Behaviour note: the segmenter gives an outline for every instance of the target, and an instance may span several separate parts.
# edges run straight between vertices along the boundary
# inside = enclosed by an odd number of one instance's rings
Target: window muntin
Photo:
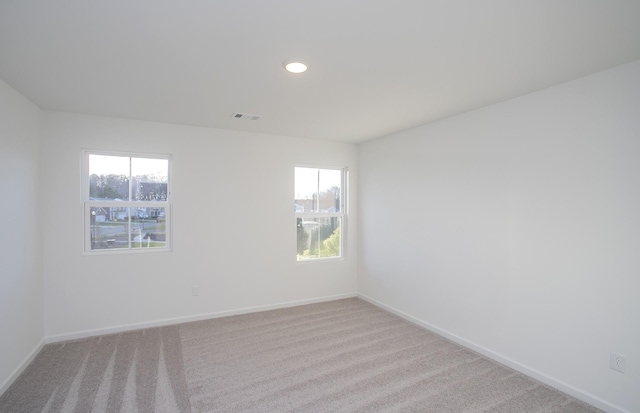
[[[343,244],[345,215],[345,170],[339,169],[300,167],[296,167],[294,181],[294,207],[296,218],[297,244],[297,260],[302,261],[331,258],[339,258],[343,256],[344,250]]]
[[[137,155],[84,151],[84,192],[85,252],[120,252],[165,251],[170,249],[170,205],[169,201],[170,167],[170,157],[163,155]]]

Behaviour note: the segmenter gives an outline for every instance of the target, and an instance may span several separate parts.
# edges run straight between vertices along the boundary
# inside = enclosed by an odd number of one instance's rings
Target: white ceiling
[[[535,91],[640,58],[640,0],[251,0],[0,0],[0,77],[43,109],[66,111],[293,136],[360,142]],[[283,60],[300,58],[310,66],[306,74],[292,75],[282,69]],[[257,121],[231,119],[235,111],[264,116]]]

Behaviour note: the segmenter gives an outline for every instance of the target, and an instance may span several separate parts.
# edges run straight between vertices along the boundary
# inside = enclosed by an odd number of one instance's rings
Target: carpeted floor
[[[541,412],[592,413],[598,410],[395,316],[357,298],[349,299],[143,330],[47,345],[18,379],[0,398],[0,413],[35,412],[127,412],[427,412]]]

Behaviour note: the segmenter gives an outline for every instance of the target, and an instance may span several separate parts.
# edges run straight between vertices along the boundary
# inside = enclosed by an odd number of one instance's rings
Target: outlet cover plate
[[[610,355],[610,368],[617,371],[624,373],[625,371],[625,357],[619,354],[611,352]]]

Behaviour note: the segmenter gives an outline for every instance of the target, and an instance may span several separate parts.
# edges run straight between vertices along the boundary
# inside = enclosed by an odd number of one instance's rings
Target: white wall
[[[43,222],[46,335],[54,340],[90,330],[103,330],[134,324],[236,310],[355,293],[357,273],[356,218],[354,213],[349,222],[348,241],[349,254],[347,260],[321,263],[295,263],[296,234],[293,201],[293,170],[297,163],[350,167],[353,189],[357,191],[357,149],[356,145],[293,138],[54,112],[42,112],[43,198],[46,204]],[[83,255],[83,229],[80,176],[81,148],[171,154],[173,158],[173,252],[162,253],[91,256]],[[191,285],[200,285],[200,297],[191,296]]]
[[[611,411],[640,412],[640,170],[640,60],[636,62],[549,89],[367,143],[360,146],[360,247],[359,292],[507,362]],[[627,371],[624,375],[608,368],[610,350],[626,355]]]
[[[43,315],[43,287],[40,264],[39,209],[38,204],[41,198],[38,193],[38,141],[39,109],[0,79],[0,223],[0,322],[0,394],[6,389],[21,366],[41,344],[44,336]]]

